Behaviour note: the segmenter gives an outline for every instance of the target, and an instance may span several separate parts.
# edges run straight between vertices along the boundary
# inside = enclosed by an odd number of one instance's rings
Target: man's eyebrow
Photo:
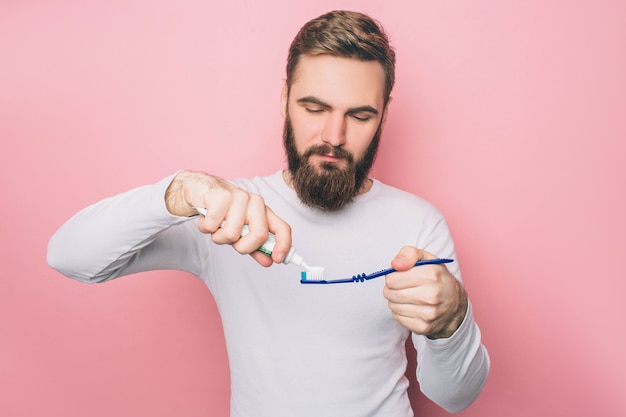
[[[353,108],[348,109],[348,114],[351,114],[365,112],[371,113],[374,115],[378,115],[378,110],[373,107],[368,105],[363,105],[365,106],[361,106]]]
[[[331,108],[331,105],[323,101],[316,97],[312,96],[306,96],[297,100],[297,103],[306,104],[314,104],[327,108]]]
[[[305,96],[297,100],[297,103],[304,104],[313,104],[318,105],[322,107],[329,109],[333,107],[328,103],[327,103],[320,99],[314,96]],[[347,109],[347,114],[352,114],[356,113],[365,112],[372,113],[374,116],[379,114],[378,110],[373,107],[369,105],[365,105]]]

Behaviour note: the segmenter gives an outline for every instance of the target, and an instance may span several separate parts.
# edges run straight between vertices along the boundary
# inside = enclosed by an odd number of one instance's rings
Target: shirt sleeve
[[[416,373],[420,388],[424,395],[449,412],[458,412],[469,406],[479,395],[486,382],[490,367],[490,360],[486,349],[481,341],[481,332],[474,318],[471,303],[468,299],[468,305],[464,319],[457,331],[449,338],[432,340],[422,335],[412,334],[412,340],[417,352],[417,368]],[[451,258],[456,261],[446,266],[451,274],[461,281],[461,272],[453,240],[445,218],[438,217],[423,235],[423,240],[417,244],[440,257]]]
[[[51,238],[48,245],[47,260],[51,267],[66,276],[87,283],[101,282],[136,272],[159,269],[178,269],[199,275],[205,257],[202,253],[204,247],[200,234],[191,218],[174,216],[169,213],[165,205],[165,192],[175,174],[152,185],[143,186],[101,201],[82,210],[62,225]]]
[[[468,308],[464,319],[460,327],[450,338],[431,340],[421,335],[413,334],[412,339],[417,352],[417,380],[424,395],[449,412],[458,412],[469,406],[478,396],[482,390],[486,382],[490,366],[490,361],[486,348],[482,345],[480,329],[474,321],[471,303],[468,302]]]

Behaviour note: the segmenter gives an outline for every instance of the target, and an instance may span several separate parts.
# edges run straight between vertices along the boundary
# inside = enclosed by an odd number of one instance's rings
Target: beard
[[[290,119],[288,115],[286,116],[283,134],[283,140],[293,187],[302,203],[308,206],[330,212],[338,211],[352,202],[361,189],[375,160],[381,135],[382,122],[378,127],[364,155],[356,161],[351,153],[340,147],[334,147],[328,144],[310,146],[302,155],[297,151]],[[324,161],[317,166],[310,163],[309,158],[313,155],[327,155],[329,154],[342,159],[343,164]]]

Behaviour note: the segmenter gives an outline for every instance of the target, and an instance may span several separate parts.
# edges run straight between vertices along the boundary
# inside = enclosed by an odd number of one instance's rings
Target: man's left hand
[[[462,285],[452,276],[444,265],[424,265],[416,267],[414,265],[418,260],[436,259],[436,256],[425,251],[411,246],[404,246],[392,261],[391,265],[397,272],[387,275],[383,294],[387,300],[393,316],[399,323],[415,333],[424,335],[431,339],[447,338],[451,336],[458,328],[464,319],[467,307],[467,295]]]

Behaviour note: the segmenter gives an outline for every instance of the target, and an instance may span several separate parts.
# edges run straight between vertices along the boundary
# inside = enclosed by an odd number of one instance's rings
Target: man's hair
[[[308,22],[302,27],[292,42],[289,51],[286,70],[287,83],[288,89],[292,85],[301,55],[317,55],[326,54],[339,57],[355,59],[363,61],[378,61],[382,66],[386,77],[384,96],[386,105],[389,99],[395,80],[395,53],[383,28],[377,21],[362,13],[349,11],[332,11]]]

